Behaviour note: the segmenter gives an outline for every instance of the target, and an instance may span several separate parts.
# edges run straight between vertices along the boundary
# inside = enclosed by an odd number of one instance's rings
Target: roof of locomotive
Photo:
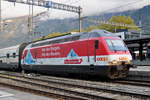
[[[93,34],[93,32],[96,36],[97,34],[97,37],[117,37],[115,34],[105,30],[95,29],[97,30],[93,30],[89,32],[89,34]]]
[[[86,39],[90,38],[99,37],[115,37],[117,36],[112,33],[105,30],[95,29],[97,30],[93,30],[89,32],[83,32],[74,34],[70,34],[63,36],[52,38],[48,39],[35,42],[31,43],[32,47],[34,45],[42,44],[40,43],[45,43],[51,41],[60,40],[70,38],[74,39],[73,38],[77,37],[76,40]]]
[[[90,34],[93,34],[94,32],[96,38],[97,37],[115,37],[117,36],[112,33],[108,31],[99,29],[95,29],[97,30],[93,30],[89,32],[82,32],[74,34],[70,34],[58,37],[56,37],[44,40],[42,41],[46,41],[58,39],[66,38],[69,37],[67,38],[77,36],[87,35],[87,37],[84,38],[90,38],[91,37]],[[36,43],[43,42],[41,41],[43,40],[35,42],[33,43]],[[90,35],[88,35],[88,34],[89,34]]]

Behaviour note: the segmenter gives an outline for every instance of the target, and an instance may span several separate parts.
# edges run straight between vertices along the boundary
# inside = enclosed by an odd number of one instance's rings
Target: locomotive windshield
[[[121,51],[126,51],[127,49],[127,48],[123,41],[118,39],[106,39],[106,42],[110,50]]]

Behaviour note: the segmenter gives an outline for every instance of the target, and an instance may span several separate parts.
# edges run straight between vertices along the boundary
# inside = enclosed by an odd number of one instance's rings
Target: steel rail
[[[52,77],[54,78],[50,77],[52,78],[48,77],[50,78],[46,77],[41,79],[38,77],[39,78],[31,77],[23,76],[19,74],[17,75],[13,75],[13,78],[11,75],[13,74],[11,73],[12,74],[8,73],[0,73],[4,75],[9,75],[4,77],[8,77],[10,74],[10,78],[11,76],[14,80],[14,78],[16,79],[17,77],[22,78],[27,78],[24,80],[28,81],[30,80],[31,82],[36,81],[35,83],[40,82],[46,82],[46,83],[55,85],[57,87],[62,88],[58,85],[62,85],[62,87],[66,87],[62,89],[68,88],[72,88],[71,89],[75,88],[77,89],[78,87],[78,90],[86,89],[86,91],[91,90],[94,92],[103,91],[103,92],[114,93],[121,94],[122,96],[125,95],[135,96],[139,97],[150,98],[150,95],[148,94],[143,93],[145,92],[138,93],[135,91],[130,91],[131,89],[126,90],[119,88],[117,88],[117,89],[112,86],[109,86],[108,83],[104,83],[107,85],[102,84],[98,84],[93,82],[85,82],[81,81],[81,83],[78,79],[78,81],[73,81],[71,78],[71,81],[70,81],[66,79],[56,78]],[[114,99],[116,99],[115,97]]]
[[[21,88],[21,87],[34,90],[38,91],[42,91],[47,92],[58,95],[64,95],[65,97],[74,98],[78,98],[78,100],[91,100],[95,99],[97,100],[102,99],[113,100],[117,100],[109,97],[98,95],[98,94],[102,92],[93,93],[97,91],[94,91],[90,90],[90,91],[86,89],[74,88],[67,89],[67,87],[65,87],[59,86],[55,84],[55,85],[50,84],[50,83],[48,84],[44,82],[35,81],[34,79],[34,81],[30,79],[30,80],[28,79],[18,78],[15,76],[0,75],[0,79],[1,79],[0,83],[13,86],[17,87],[16,86]]]
[[[142,81],[138,80],[119,80],[117,81],[113,81],[113,83],[117,83],[124,84],[137,86],[141,86],[150,88],[150,81],[144,81],[140,80]]]

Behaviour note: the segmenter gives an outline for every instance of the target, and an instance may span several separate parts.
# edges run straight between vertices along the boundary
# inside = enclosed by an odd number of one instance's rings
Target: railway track
[[[119,83],[103,82],[98,82],[78,80],[74,79],[60,78],[48,76],[36,76],[24,74],[16,73],[12,72],[8,72],[4,71],[6,72],[0,72],[0,84],[6,85],[12,87],[22,88],[25,90],[29,90],[35,92],[35,91],[46,95],[46,96],[50,96],[52,97],[54,96],[58,98],[70,99],[79,100],[121,100],[134,100],[149,99],[150,97],[150,91],[148,91],[147,86],[145,87],[140,86],[136,86],[128,84],[124,85],[123,83]]]
[[[146,87],[150,88],[150,81],[142,80],[144,81],[140,80],[117,80],[119,81],[114,81],[114,83],[126,84],[127,85],[139,86]]]

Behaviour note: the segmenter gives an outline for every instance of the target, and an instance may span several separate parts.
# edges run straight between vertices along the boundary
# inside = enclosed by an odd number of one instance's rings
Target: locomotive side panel
[[[103,45],[103,41],[102,43],[101,38],[97,38],[95,39],[81,40],[76,41],[57,44],[46,46],[30,48],[24,50],[24,53],[22,57],[22,65],[24,70],[31,70],[45,72],[51,73],[49,72],[70,73],[74,73],[91,74],[95,74],[102,75],[106,76],[107,72],[108,65],[108,61],[104,60],[100,60],[99,58],[106,58],[108,55]],[[98,47],[95,53],[95,42],[97,40],[98,40],[99,43],[101,41],[101,43],[97,44],[100,46]]]
[[[87,65],[87,58],[88,60],[87,53],[87,41],[80,41],[76,42],[72,42],[57,44],[45,46],[32,48],[30,49],[25,49],[22,58],[22,65],[25,67],[22,67],[26,70],[31,70],[46,71],[50,71],[57,72],[55,71],[62,72],[75,72],[75,69],[77,73],[78,72],[80,71],[77,65],[81,65],[82,64],[83,66]]]

